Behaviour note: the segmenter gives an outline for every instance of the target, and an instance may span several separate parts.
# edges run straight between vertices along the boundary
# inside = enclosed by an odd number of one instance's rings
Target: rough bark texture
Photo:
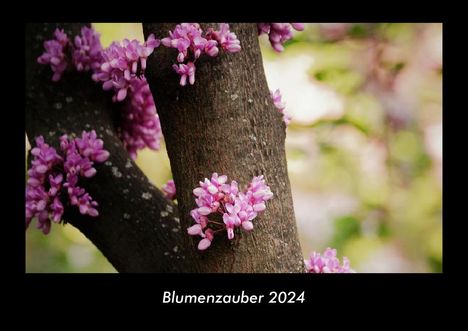
[[[26,131],[33,146],[35,137],[42,134],[47,142],[58,149],[58,137],[64,133],[80,135],[83,130],[94,129],[104,141],[105,147],[111,155],[107,163],[96,165],[97,175],[91,179],[83,182],[83,186],[99,204],[100,215],[95,218],[80,215],[76,207],[66,208],[64,219],[85,234],[102,252],[119,272],[178,272],[195,271],[189,255],[194,253],[192,247],[187,250],[185,229],[180,226],[176,206],[165,199],[160,191],[151,184],[143,173],[129,157],[116,133],[116,124],[118,120],[118,106],[111,103],[111,94],[103,91],[100,84],[93,83],[90,72],[81,74],[76,72],[65,74],[59,82],[55,83],[51,81],[52,74],[49,66],[37,64],[37,58],[43,51],[43,41],[51,38],[56,27],[64,28],[70,38],[79,33],[82,24],[27,24],[26,32]]]
[[[215,172],[228,175],[230,180],[235,179],[244,188],[254,175],[263,175],[275,196],[268,202],[266,211],[254,221],[255,228],[251,233],[237,231],[234,241],[230,241],[224,236],[217,236],[209,250],[194,254],[193,261],[197,270],[204,272],[303,272],[303,260],[296,227],[285,153],[285,127],[281,115],[272,104],[264,73],[257,32],[255,24],[231,24],[231,31],[235,32],[241,42],[242,51],[231,55],[222,51],[216,58],[204,57],[197,60],[196,83],[192,86],[179,87],[179,77],[171,67],[177,56],[177,50],[161,47],[150,56],[146,75],[155,98],[162,125],[177,191],[182,228],[186,229],[192,222],[188,212],[195,207],[192,191],[199,181]],[[152,32],[159,38],[166,37],[176,24],[149,24],[143,24],[145,38]],[[199,239],[191,238],[189,246],[194,250]],[[201,24],[205,28],[216,24]]]

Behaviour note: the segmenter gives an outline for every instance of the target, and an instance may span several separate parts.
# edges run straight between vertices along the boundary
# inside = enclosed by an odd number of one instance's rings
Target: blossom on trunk
[[[290,114],[286,111],[285,107],[285,103],[282,101],[282,97],[281,93],[279,89],[275,90],[277,91],[270,91],[270,94],[273,102],[275,106],[283,116],[283,120],[287,127],[290,123],[292,118]]]
[[[267,34],[271,45],[275,51],[280,52],[284,50],[283,44],[288,40],[292,39],[293,35],[291,28],[295,30],[300,31],[304,30],[304,23],[257,23],[258,35]]]
[[[52,81],[56,82],[60,80],[64,72],[68,67],[70,63],[70,59],[67,53],[69,50],[69,41],[68,36],[64,33],[63,29],[56,29],[54,33],[55,39],[45,41],[43,45],[45,50],[43,54],[38,57],[37,61],[41,64],[49,64],[53,73]]]
[[[170,200],[172,200],[176,199],[176,189],[174,181],[171,179],[164,185],[163,185],[162,189],[165,194],[165,197]]]
[[[115,93],[113,97],[113,101],[123,101],[126,97],[132,81],[142,75],[145,71],[147,58],[161,42],[151,34],[146,41],[142,44],[137,40],[132,40],[124,39],[122,43],[114,42],[106,49],[102,53],[103,61],[99,69],[93,75],[93,79],[103,83],[103,90],[113,90]]]
[[[204,182],[199,182],[199,186],[193,190],[196,200],[197,208],[193,209],[190,214],[196,223],[187,229],[189,235],[195,235],[203,237],[198,246],[198,250],[203,250],[208,248],[213,240],[216,233],[222,232],[226,231],[229,240],[234,239],[234,229],[240,227],[248,232],[254,229],[253,221],[259,213],[263,212],[266,208],[266,201],[271,199],[274,196],[270,189],[265,183],[263,176],[254,177],[245,191],[239,192],[238,185],[236,181],[227,182],[228,178],[224,175],[220,176],[216,173],[212,173],[211,179],[205,178]],[[218,215],[222,222],[208,218],[210,214]]]
[[[93,163],[101,163],[107,160],[109,156],[109,152],[103,149],[103,140],[98,139],[95,131],[88,132],[83,131],[82,136],[71,139],[66,135],[60,136],[60,145],[61,155],[52,147],[46,144],[42,135],[36,138],[36,146],[31,151],[32,156],[31,167],[28,171],[28,177],[26,188],[25,216],[27,229],[33,218],[37,219],[37,228],[41,230],[46,234],[50,233],[51,221],[56,223],[60,222],[64,211],[63,193],[67,193],[70,204],[78,207],[81,214],[85,214],[94,217],[99,215],[96,208],[98,205],[84,189],[78,186],[79,178],[92,178],[97,173]]]
[[[161,40],[162,44],[167,47],[177,49],[178,53],[176,60],[179,64],[174,64],[173,68],[176,73],[180,75],[180,85],[185,86],[188,81],[191,86],[195,83],[195,74],[196,68],[195,63],[199,57],[205,54],[211,57],[218,56],[220,48],[226,52],[230,53],[234,53],[241,50],[240,42],[237,38],[236,34],[230,31],[228,23],[221,23],[218,30],[208,29],[204,35],[199,23],[183,23],[176,25],[173,31],[169,31],[169,36]]]

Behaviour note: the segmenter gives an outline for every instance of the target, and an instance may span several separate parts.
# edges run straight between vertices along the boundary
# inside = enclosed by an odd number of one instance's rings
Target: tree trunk
[[[158,48],[148,60],[148,68],[146,73],[160,117],[177,192],[182,228],[186,230],[193,222],[188,212],[196,206],[192,191],[201,180],[215,172],[227,175],[229,179],[238,181],[240,187],[246,187],[253,176],[263,174],[275,197],[267,203],[267,210],[254,220],[254,231],[237,234],[232,242],[225,237],[216,237],[211,247],[206,251],[196,253],[194,262],[200,272],[303,272],[303,260],[296,227],[285,153],[285,125],[280,114],[272,103],[263,69],[256,24],[231,24],[231,31],[236,33],[243,49],[239,53],[229,54],[222,51],[216,58],[202,57],[196,63],[196,83],[192,86],[179,87],[179,76],[171,69],[177,55],[177,50],[164,47]],[[176,24],[149,24],[143,24],[145,38],[152,32],[158,38],[166,37]],[[192,237],[190,247],[196,251],[196,241]],[[214,24],[202,24],[203,28],[218,26]]]
[[[73,134],[80,135],[83,130],[95,130],[104,141],[104,147],[111,153],[108,162],[96,165],[97,175],[91,179],[83,181],[83,186],[98,203],[99,216],[95,218],[79,214],[76,207],[65,208],[64,220],[76,227],[93,242],[119,272],[179,272],[194,271],[190,256],[194,251],[186,245],[186,230],[181,227],[175,205],[164,198],[162,193],[152,185],[138,167],[129,157],[116,133],[116,128],[119,112],[118,105],[111,102],[111,94],[102,90],[101,84],[97,84],[91,80],[91,73],[67,72],[57,84],[51,81],[52,72],[49,67],[37,63],[37,58],[43,51],[43,41],[52,38],[55,27],[64,28],[70,39],[79,33],[82,24],[28,24],[26,28],[26,131],[33,147],[35,137],[42,135],[49,144],[58,149],[61,134]],[[150,193],[151,197],[147,199],[143,198],[143,193]]]
[[[96,165],[97,175],[82,185],[99,204],[100,215],[96,218],[80,215],[74,207],[65,209],[64,219],[85,234],[102,252],[119,272],[303,272],[303,262],[295,222],[284,148],[285,128],[280,115],[272,104],[265,78],[255,24],[233,24],[230,29],[237,34],[243,50],[235,54],[220,53],[216,58],[200,59],[197,63],[197,79],[194,86],[179,87],[179,76],[170,68],[176,56],[175,50],[160,47],[149,57],[147,75],[158,109],[176,186],[180,213],[173,203],[165,199],[160,191],[151,184],[128,155],[116,134],[120,105],[111,103],[111,93],[102,91],[101,85],[92,82],[90,73],[66,73],[58,83],[52,83],[50,67],[37,64],[37,58],[43,51],[43,41],[51,38],[56,27],[64,28],[70,38],[79,33],[82,24],[28,24],[26,30],[26,131],[33,146],[35,137],[42,134],[47,142],[57,148],[59,136],[66,133],[79,135],[84,130],[96,130],[111,155],[107,163]],[[216,238],[210,248],[203,252],[197,251],[195,241],[185,231],[193,223],[188,212],[195,207],[192,190],[200,180],[213,172],[225,174],[245,187],[254,175],[263,174],[274,195],[265,212],[254,220],[254,231],[238,233],[233,241],[221,236]],[[144,24],[144,34],[155,33],[157,38],[164,38],[176,24]]]

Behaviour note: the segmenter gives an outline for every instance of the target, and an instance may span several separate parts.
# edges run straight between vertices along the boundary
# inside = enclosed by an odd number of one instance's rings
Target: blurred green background
[[[294,39],[288,41],[284,53],[274,53],[265,36],[260,37],[265,70],[270,90],[280,89],[293,120],[287,131],[286,142],[289,174],[292,187],[295,211],[304,257],[314,250],[321,251],[329,246],[337,248],[339,256],[348,256],[356,272],[442,272],[442,24],[358,23],[306,24],[305,31],[295,33]],[[116,272],[106,259],[81,233],[70,225],[54,226],[47,237],[32,227],[26,233],[26,272]],[[158,153],[146,150],[139,153],[137,162],[153,183],[160,188],[171,176],[169,163],[164,146]],[[123,24],[95,23],[95,27],[101,34],[101,41],[105,47],[112,41],[126,38],[143,40],[141,24]]]

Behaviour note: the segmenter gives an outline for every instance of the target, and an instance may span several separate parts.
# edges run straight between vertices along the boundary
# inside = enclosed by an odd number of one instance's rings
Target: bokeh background
[[[361,23],[317,23],[306,25],[305,31],[295,33],[294,39],[287,41],[284,53],[274,53],[265,36],[260,37],[266,75],[271,90],[280,89],[293,120],[287,131],[286,147],[297,225],[305,258],[314,250],[321,251],[330,246],[338,249],[338,255],[350,257],[352,267],[358,272],[442,272],[442,24]],[[26,272],[117,272],[102,255],[78,230],[69,225],[55,226],[47,237],[32,227],[26,233]],[[156,186],[161,187],[172,175],[164,146],[158,153],[146,150],[139,153],[137,163]],[[121,24],[97,23],[93,26],[100,32],[103,45],[125,38],[143,40],[141,24]]]

